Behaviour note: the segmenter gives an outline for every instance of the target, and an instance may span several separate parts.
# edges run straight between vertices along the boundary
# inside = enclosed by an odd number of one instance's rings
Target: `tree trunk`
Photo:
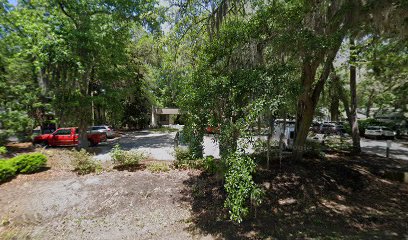
[[[358,126],[357,115],[357,104],[356,83],[356,69],[355,65],[354,65],[356,61],[355,52],[355,46],[354,39],[351,38],[350,41],[350,82],[351,102],[350,111],[351,115],[350,124],[352,130],[353,150],[354,153],[361,153],[360,139],[360,135]]]
[[[89,147],[91,143],[88,141],[87,136],[87,131],[89,122],[92,117],[90,114],[93,114],[92,109],[92,105],[90,101],[92,101],[89,96],[88,94],[90,78],[91,71],[92,67],[89,67],[85,72],[82,77],[82,82],[78,85],[80,85],[81,89],[80,89],[82,97],[81,102],[81,106],[78,110],[78,120],[80,133],[79,134],[79,140],[78,147],[81,148]]]
[[[270,115],[269,122],[269,130],[267,138],[267,169],[271,168],[270,167],[271,151],[271,140],[273,135],[274,127],[274,118],[271,116]]]
[[[283,140],[285,135],[286,129],[286,113],[282,116],[284,116],[283,121],[283,130],[282,128],[281,133],[279,137],[279,159],[280,167],[281,169],[283,150]]]
[[[374,89],[371,89],[366,105],[366,117],[369,118],[370,116],[371,108],[373,104],[373,98],[375,91]]]
[[[325,83],[329,76],[331,71],[332,64],[343,40],[339,39],[330,51],[326,52],[326,57],[319,61],[315,60],[314,61],[308,60],[303,60],[302,77],[301,77],[303,88],[302,93],[298,99],[297,112],[297,117],[295,133],[295,138],[293,148],[293,156],[294,160],[300,160],[302,159],[307,136],[311,125],[316,107]],[[322,62],[323,64],[323,68],[319,78],[316,82],[315,80],[317,69]]]
[[[313,121],[314,109],[313,103],[311,99],[307,99],[301,103],[302,105],[301,109],[303,109],[302,113],[299,117],[299,114],[296,121],[296,128],[295,130],[296,134],[293,146],[293,158],[298,161],[302,159],[305,147],[305,145],[310,126],[311,126],[312,121]],[[300,108],[299,106],[298,109]]]
[[[339,99],[335,96],[333,96],[333,97],[330,104],[330,115],[331,121],[339,122]]]

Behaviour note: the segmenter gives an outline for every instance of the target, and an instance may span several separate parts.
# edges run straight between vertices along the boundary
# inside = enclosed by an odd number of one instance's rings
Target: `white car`
[[[396,132],[395,132],[389,128],[384,126],[368,126],[365,131],[365,137],[370,138],[370,137],[377,138],[389,138],[394,139],[396,135]]]
[[[114,133],[113,128],[112,130],[109,126],[103,125],[99,126],[93,126],[88,130],[92,133],[96,133],[97,132],[101,133],[105,133],[107,137],[108,138],[112,138],[114,137]]]
[[[312,132],[308,134],[307,141],[313,142],[321,144],[324,144],[325,143],[326,135],[324,134],[315,134]]]

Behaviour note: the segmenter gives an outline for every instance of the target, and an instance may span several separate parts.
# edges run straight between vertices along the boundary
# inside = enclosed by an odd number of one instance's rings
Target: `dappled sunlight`
[[[234,239],[301,238],[317,238],[322,237],[345,238],[380,238],[389,236],[400,237],[404,236],[408,217],[405,212],[408,207],[408,187],[397,182],[385,180],[371,172],[373,166],[365,162],[359,163],[342,155],[335,157],[330,156],[330,161],[321,161],[309,160],[303,163],[284,162],[281,167],[273,164],[270,171],[260,168],[254,177],[255,181],[261,185],[266,194],[261,205],[256,208],[252,207],[250,216],[239,225],[228,220],[228,212],[224,207],[225,193],[222,182],[205,173],[193,176],[183,184],[187,187],[182,191],[190,196],[182,200],[192,204],[192,224],[188,230],[217,236],[221,238]],[[372,158],[370,162],[377,163],[382,160]]]

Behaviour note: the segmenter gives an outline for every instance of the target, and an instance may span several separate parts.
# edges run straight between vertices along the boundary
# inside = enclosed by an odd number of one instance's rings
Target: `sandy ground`
[[[28,237],[32,239],[180,239],[207,238],[203,236],[198,236],[187,230],[192,222],[189,222],[191,206],[181,200],[182,196],[183,183],[192,172],[172,170],[171,172],[154,174],[147,171],[128,172],[114,171],[96,175],[78,176],[71,172],[55,171],[50,170],[32,175],[21,175],[10,182],[0,185],[0,218],[3,223],[0,229],[0,239],[6,239],[16,237],[20,239]]]

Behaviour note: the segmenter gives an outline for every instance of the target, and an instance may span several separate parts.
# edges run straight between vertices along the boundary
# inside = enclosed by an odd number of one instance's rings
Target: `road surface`
[[[175,132],[170,133],[166,132],[152,132],[148,130],[143,131],[127,132],[122,137],[110,140],[106,144],[102,144],[98,147],[100,151],[94,158],[104,161],[111,159],[109,153],[114,145],[118,144],[125,150],[142,151],[152,159],[161,160],[174,160],[174,144]],[[362,138],[361,141],[361,145],[363,152],[385,156],[386,150],[386,140],[374,140]],[[408,160],[408,141],[394,140],[392,143],[390,151],[390,157],[399,159]],[[215,138],[211,135],[204,136],[204,156],[213,155],[215,158],[219,158],[219,145]],[[247,149],[248,153],[253,151],[251,145]]]
[[[384,156],[386,155],[386,151],[387,141],[385,140],[375,140],[363,138],[361,138],[361,147],[363,152]],[[397,140],[393,140],[391,145],[390,152],[390,157],[399,159],[408,160],[408,142],[406,141]]]

